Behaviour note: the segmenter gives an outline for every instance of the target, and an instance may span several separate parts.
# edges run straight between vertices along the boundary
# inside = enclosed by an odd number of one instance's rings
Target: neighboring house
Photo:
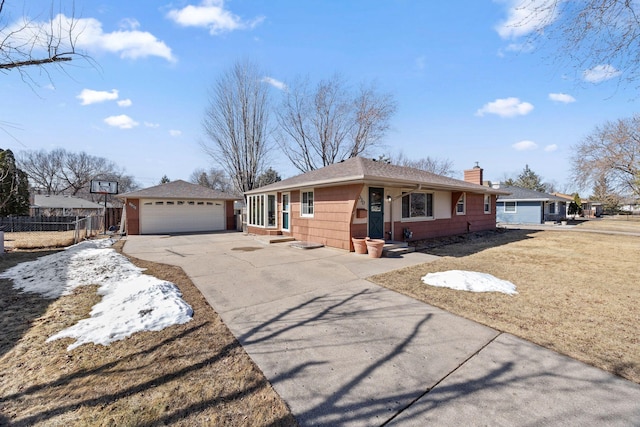
[[[58,195],[43,195],[37,194],[33,196],[33,202],[30,208],[30,216],[80,216],[103,215],[104,211],[104,206],[78,197]]]
[[[231,230],[236,230],[234,210],[234,201],[242,198],[218,191],[199,185],[177,180],[156,186],[116,196],[124,201],[123,221],[125,230],[129,235],[146,234],[167,234],[185,232],[197,232]]]
[[[566,200],[562,198],[550,194],[513,186],[503,186],[498,184],[494,186],[511,194],[506,195],[499,195],[497,199],[497,205],[496,218],[498,223],[521,224],[541,224],[547,221],[558,221],[566,218]]]
[[[507,192],[482,185],[482,169],[478,167],[465,171],[465,181],[454,179],[420,170],[356,157],[246,192],[248,232],[263,235],[283,235],[347,250],[353,250],[351,237],[365,237],[399,241],[417,240],[496,228],[495,206],[497,196]]]
[[[580,216],[588,218],[599,217],[603,214],[603,207],[602,203],[597,202],[593,202],[587,199],[581,199],[581,205],[582,213]],[[566,204],[566,216],[569,217],[569,207],[570,203],[574,200],[574,196],[556,192],[550,194],[561,198],[565,200]]]

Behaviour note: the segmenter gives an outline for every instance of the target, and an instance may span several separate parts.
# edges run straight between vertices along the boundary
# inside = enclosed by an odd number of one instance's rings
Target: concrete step
[[[383,250],[382,257],[399,257],[404,254],[414,252],[415,248],[409,246],[407,242],[398,242],[392,241],[385,243]]]

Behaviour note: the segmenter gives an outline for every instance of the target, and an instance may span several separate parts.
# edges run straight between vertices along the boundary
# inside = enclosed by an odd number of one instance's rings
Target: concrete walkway
[[[434,260],[432,256],[415,252],[399,258],[371,259],[365,256],[327,248],[304,250],[292,248],[285,244],[268,245],[256,238],[238,233],[172,236],[128,236],[124,252],[145,260],[181,266],[217,312],[289,406],[301,426],[461,425],[640,426],[640,386],[517,338],[464,319],[375,285],[364,279],[371,275]]]

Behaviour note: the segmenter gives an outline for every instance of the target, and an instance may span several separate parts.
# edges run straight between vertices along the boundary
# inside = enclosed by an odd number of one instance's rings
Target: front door
[[[377,188],[369,187],[369,225],[368,236],[373,239],[384,239],[384,188]]]

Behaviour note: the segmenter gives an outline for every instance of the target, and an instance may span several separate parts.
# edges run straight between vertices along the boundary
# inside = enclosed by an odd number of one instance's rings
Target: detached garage
[[[178,180],[145,189],[118,195],[124,201],[124,208],[123,221],[126,233],[132,235],[143,234],[162,234],[232,230],[236,229],[234,210],[234,202],[240,198],[195,184]]]

